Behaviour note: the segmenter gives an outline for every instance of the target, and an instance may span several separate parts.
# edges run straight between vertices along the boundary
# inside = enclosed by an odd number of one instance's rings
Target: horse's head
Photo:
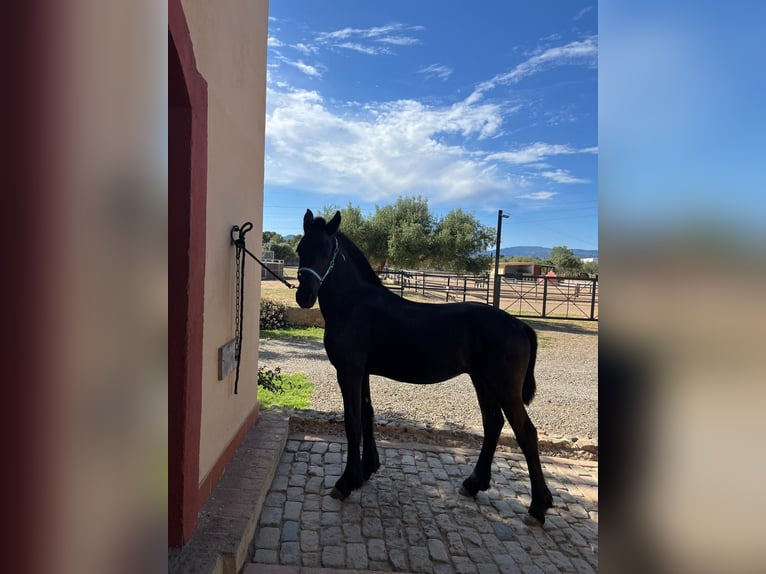
[[[297,247],[297,252],[299,256],[299,265],[298,276],[299,286],[296,293],[296,301],[301,308],[310,308],[316,302],[321,285],[333,268],[338,247],[337,239],[335,235],[341,222],[341,215],[339,210],[328,223],[322,218],[314,218],[312,211],[307,209],[303,223],[304,235]]]

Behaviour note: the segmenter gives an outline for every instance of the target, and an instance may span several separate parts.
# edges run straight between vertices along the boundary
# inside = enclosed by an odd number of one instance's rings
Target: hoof
[[[333,487],[333,488],[330,494],[331,496],[332,497],[336,499],[343,500],[348,496],[344,495],[337,487]]]
[[[474,498],[476,497],[476,494],[472,493],[463,485],[461,485],[459,489],[459,494],[460,494],[467,497]]]
[[[523,522],[527,525],[533,527],[542,527],[542,523],[535,517],[530,514],[526,514],[523,519]]]

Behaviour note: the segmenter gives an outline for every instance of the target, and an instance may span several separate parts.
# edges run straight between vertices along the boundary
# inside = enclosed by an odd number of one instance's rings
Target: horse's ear
[[[341,215],[340,211],[336,211],[336,212],[332,219],[327,223],[326,230],[328,235],[332,235],[338,230],[341,220]]]
[[[304,234],[308,233],[310,226],[313,221],[314,217],[312,211],[308,208],[304,217],[303,224]]]

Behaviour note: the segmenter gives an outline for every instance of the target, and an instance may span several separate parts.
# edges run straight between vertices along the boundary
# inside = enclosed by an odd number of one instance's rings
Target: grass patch
[[[258,393],[258,400],[265,409],[272,406],[277,406],[294,409],[304,409],[310,407],[311,403],[311,397],[314,391],[314,383],[306,378],[305,373],[297,373],[293,374],[283,374],[281,378],[284,381],[282,393],[275,393],[259,386]]]
[[[324,333],[324,328],[307,326],[289,326],[279,329],[265,330],[261,330],[261,337],[273,339],[290,340],[296,339],[300,340],[323,341]]]

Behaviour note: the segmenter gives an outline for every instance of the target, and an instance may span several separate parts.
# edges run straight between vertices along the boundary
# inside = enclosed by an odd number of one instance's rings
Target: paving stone
[[[360,542],[358,543],[354,542],[346,545],[346,564],[349,569],[366,569],[368,566],[368,561],[367,548],[366,544]]]
[[[321,554],[318,552],[301,552],[301,560],[302,566],[306,567],[310,567],[317,568],[321,566]]]
[[[321,454],[315,454],[311,453],[309,457],[309,474],[313,473],[312,472],[312,468],[321,468],[324,462],[323,455]]]
[[[299,523],[296,521],[285,521],[282,527],[280,540],[283,542],[297,542],[298,538]]]
[[[420,528],[409,526],[405,528],[405,532],[407,539],[410,546],[419,545],[423,544],[425,539],[422,532]]]
[[[352,522],[355,523],[360,523],[362,518],[362,507],[356,504],[351,503],[347,504],[343,504],[341,512],[343,522],[346,523]]]
[[[502,554],[496,554],[494,557],[495,562],[499,568],[501,574],[521,574],[523,571],[510,555]]]
[[[315,552],[319,550],[319,533],[314,530],[303,529],[300,533],[300,544],[302,552]]]
[[[321,496],[316,494],[306,494],[303,504],[303,510],[305,511],[310,510],[308,511],[321,510]]]
[[[379,518],[365,516],[362,520],[362,534],[368,538],[383,538],[383,526]]]
[[[324,454],[329,449],[329,444],[325,442],[315,442],[311,448],[311,452],[315,454]]]
[[[291,475],[288,481],[288,485],[295,487],[301,487],[301,489],[304,489],[307,482],[308,478],[305,473],[303,474],[295,474]]]
[[[340,526],[329,526],[327,527],[323,527],[320,533],[320,543],[322,547],[342,544],[343,541],[342,530]]]
[[[337,526],[341,525],[341,514],[338,512],[322,512],[321,515],[320,522],[322,526]]]
[[[406,552],[402,549],[396,548],[392,548],[389,552],[389,560],[395,571],[404,571],[408,569],[407,563]]]
[[[278,564],[278,552],[274,549],[257,548],[254,555],[253,560],[254,562],[264,564]]]
[[[421,573],[433,573],[433,566],[430,560],[428,549],[423,546],[411,546],[408,551],[411,571]]]
[[[335,452],[329,451],[324,456],[324,465],[335,464],[342,464],[342,459],[340,452]]]
[[[278,507],[264,507],[261,512],[259,524],[263,527],[264,526],[278,526],[281,524],[282,514],[282,508]]]
[[[285,449],[288,452],[293,452],[297,451],[300,445],[300,441],[293,440],[289,440],[286,442]]]
[[[297,462],[307,463],[310,459],[310,454],[307,452],[296,452],[294,456],[294,461]]]
[[[447,532],[448,548],[450,555],[456,556],[466,556],[466,550],[459,532]]]
[[[264,506],[273,506],[282,507],[286,499],[285,493],[277,492],[270,492],[267,496],[264,502]]]
[[[301,565],[299,544],[296,542],[285,542],[281,544],[279,555],[280,564],[291,565]]]
[[[283,516],[285,520],[291,520],[295,521],[299,520],[301,516],[302,504],[296,501],[286,501],[283,512]]]
[[[288,475],[281,475],[277,476],[273,479],[271,487],[272,491],[285,491],[288,485]]]
[[[305,492],[303,487],[288,486],[286,493],[286,500],[297,501],[303,501],[305,498]]]
[[[466,557],[453,557],[453,561],[456,574],[477,574],[477,571],[476,567],[470,559]]]
[[[322,512],[340,512],[342,505],[342,501],[334,498],[331,496],[327,495],[322,497]]]
[[[513,540],[515,537],[513,529],[506,524],[498,522],[493,522],[492,526],[494,533],[499,540],[504,541]]]
[[[492,558],[488,551],[483,548],[477,547],[468,546],[466,549],[469,558],[475,563],[490,563],[492,560]]]
[[[446,548],[442,540],[432,538],[427,540],[427,547],[432,560],[438,562],[449,562],[449,556]]]
[[[341,444],[336,442],[335,442],[328,444],[328,451],[332,453],[339,452],[337,453],[341,452]]]
[[[361,525],[357,523],[343,523],[342,528],[345,541],[349,543],[360,543],[364,541],[362,536],[361,529]]]
[[[265,549],[275,549],[278,547],[280,534],[280,529],[272,527],[264,527],[260,528],[256,536],[256,549],[260,548]]]
[[[345,548],[342,546],[325,546],[322,551],[322,556],[321,561],[323,566],[327,568],[345,568]]]
[[[371,539],[367,541],[367,548],[368,556],[371,561],[385,561],[388,556],[385,543],[382,539]]]

